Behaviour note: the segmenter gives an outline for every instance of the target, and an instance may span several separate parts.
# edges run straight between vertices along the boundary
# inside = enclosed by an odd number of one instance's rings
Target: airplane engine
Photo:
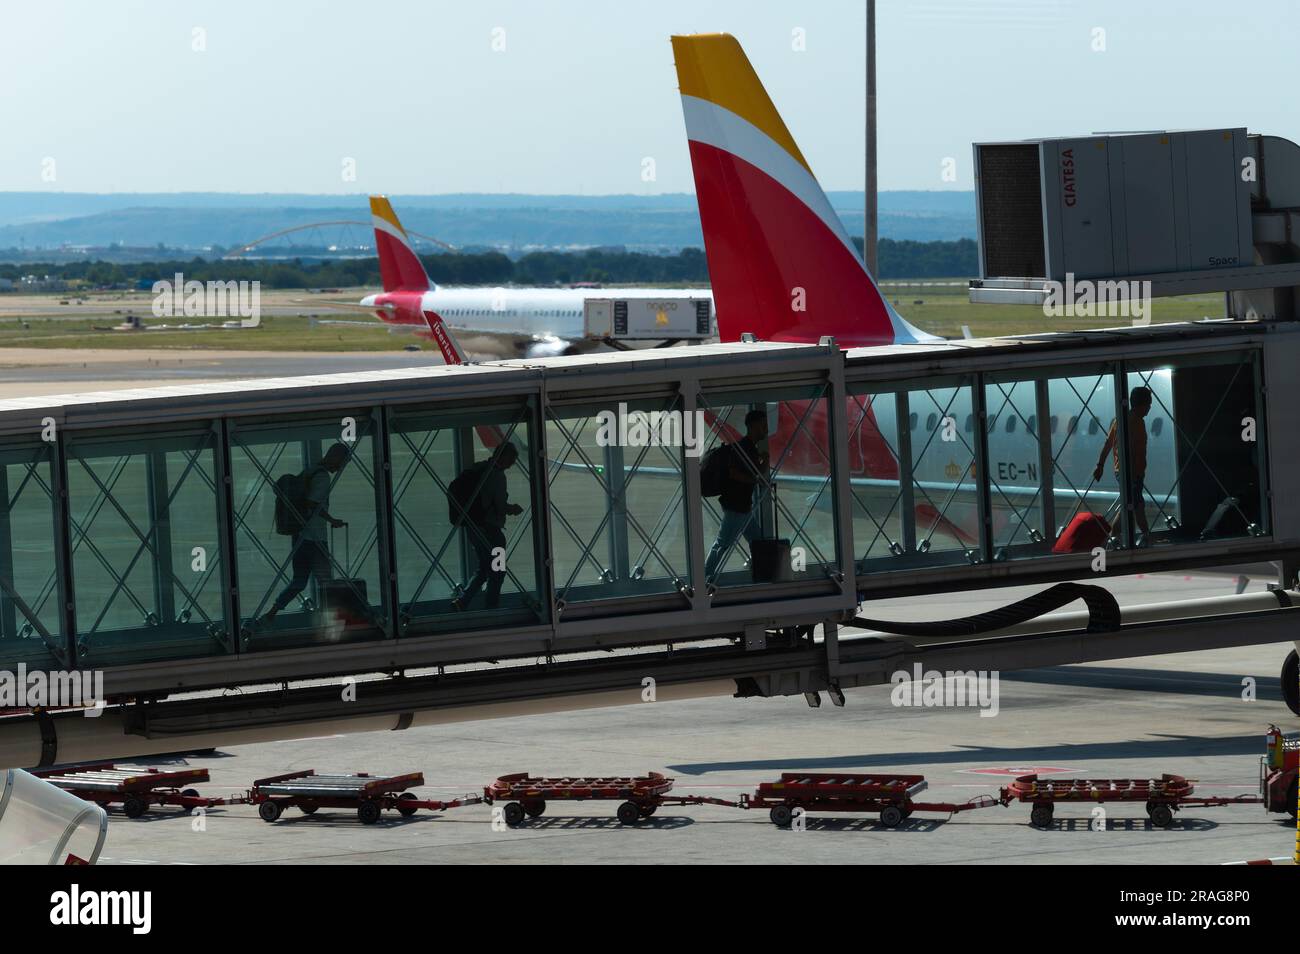
[[[562,339],[554,337],[547,337],[528,342],[523,347],[524,357],[529,358],[543,358],[570,355],[579,353],[570,343]]]

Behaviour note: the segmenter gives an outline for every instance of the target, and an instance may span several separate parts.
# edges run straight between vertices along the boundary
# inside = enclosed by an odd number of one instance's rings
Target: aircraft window
[[[909,415],[909,430],[914,431],[916,430],[918,421],[918,414],[914,412]]]
[[[1013,412],[1008,418],[1004,428],[1006,433],[1015,433],[1017,419]]]
[[[1036,434],[1036,415],[1030,415],[1027,424],[1027,430],[1032,434]]]
[[[1096,418],[1092,417],[1089,421],[1088,428],[1089,435],[1095,435],[1099,432],[1100,427]]]
[[[933,413],[928,415],[926,422],[926,431],[934,431],[937,421],[937,415]]]
[[[1152,422],[1151,433],[1156,436],[1160,435],[1163,429],[1163,417],[1157,418]]]
[[[973,420],[974,422],[973,414],[968,414],[966,418],[964,427],[965,431],[970,432],[973,430]]]
[[[1068,427],[1068,433],[1073,434],[1077,428],[1078,417],[1073,415],[1069,418]]]
[[[1049,430],[1051,434],[1055,434],[1057,432],[1059,421],[1058,415],[1051,415],[1049,421]]]

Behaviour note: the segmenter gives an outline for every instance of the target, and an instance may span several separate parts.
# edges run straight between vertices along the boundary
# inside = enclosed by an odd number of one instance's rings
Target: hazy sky
[[[0,37],[0,190],[120,191],[473,192],[600,193],[693,191],[668,36],[673,32],[726,31],[738,36],[825,188],[860,189],[863,183],[865,3],[860,0],[636,0],[509,0],[451,3],[434,0],[164,2],[160,0],[6,3]],[[972,141],[1133,129],[1239,126],[1300,140],[1296,52],[1300,45],[1300,3],[1281,0],[878,0],[881,189],[969,189]],[[941,179],[944,157],[956,158],[956,182]],[[654,182],[641,178],[644,158],[654,158]],[[355,160],[355,180],[344,179],[344,160]],[[794,50],[794,30],[802,30],[806,49]]]

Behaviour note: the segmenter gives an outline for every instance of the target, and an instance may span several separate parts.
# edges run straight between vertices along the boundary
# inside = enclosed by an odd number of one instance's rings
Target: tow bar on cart
[[[401,816],[409,818],[419,810],[442,811],[483,802],[483,798],[471,795],[449,801],[423,800],[407,789],[425,784],[423,774],[418,772],[389,777],[366,774],[317,774],[311,769],[256,780],[249,792],[248,801],[258,805],[259,816],[268,823],[277,822],[285,807],[294,806],[309,816],[321,808],[339,808],[354,809],[360,822],[369,825],[378,823],[384,810],[396,810]]]

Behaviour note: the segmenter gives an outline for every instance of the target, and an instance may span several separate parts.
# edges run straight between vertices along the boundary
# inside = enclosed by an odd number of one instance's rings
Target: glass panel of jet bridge
[[[398,407],[389,414],[389,449],[392,478],[392,514],[399,607],[399,635],[411,636],[505,625],[545,622],[548,614],[542,592],[540,542],[536,520],[536,487],[540,482],[535,401],[527,396],[484,402],[473,407]]]
[[[1220,354],[1126,363],[1126,425],[1127,511],[1132,517],[1127,533],[1137,546],[1164,546],[1221,539],[1262,536],[1268,533],[1268,510],[1262,462],[1263,430],[1259,360],[1256,352]]]
[[[374,413],[368,409],[341,409],[326,416],[281,419],[273,424],[241,420],[230,424],[230,472],[242,623],[240,634],[242,651],[381,638],[389,625],[380,565],[378,461]]]
[[[83,665],[98,666],[223,653],[228,650],[223,580],[224,549],[221,541],[216,460],[217,434],[211,423],[170,432],[162,428],[70,435],[66,443],[66,482],[72,577],[75,584],[76,653]]]
[[[844,427],[843,418],[832,414],[829,384],[821,383],[776,390],[705,392],[697,398],[708,426],[701,466],[705,584],[717,590],[802,580],[825,580],[839,573],[840,560],[835,529],[836,502],[832,427]]]
[[[982,528],[976,470],[976,433],[971,377],[928,377],[926,387],[916,388],[914,382],[902,381],[849,385],[848,446],[854,537],[858,567],[862,572],[980,563]]]
[[[684,593],[690,579],[685,500],[685,417],[680,393],[665,397],[550,405],[547,411],[548,485],[556,602],[561,606],[601,600]]]
[[[66,666],[69,655],[64,615],[59,611],[63,601],[56,542],[62,537],[56,528],[55,501],[54,444],[33,439],[0,446],[0,658],[5,666],[23,663],[33,667]]]

